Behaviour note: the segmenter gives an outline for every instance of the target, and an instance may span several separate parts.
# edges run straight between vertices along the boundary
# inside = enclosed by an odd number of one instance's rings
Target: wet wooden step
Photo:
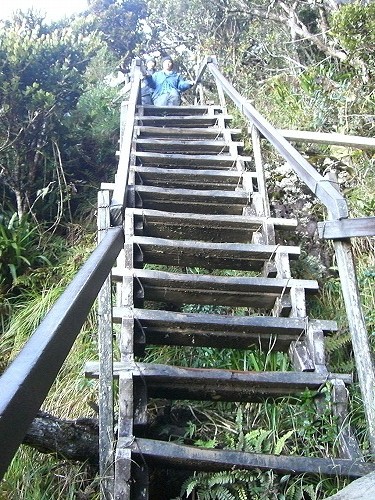
[[[202,242],[194,240],[173,240],[167,239],[136,236],[132,238],[134,245],[134,258],[136,263],[149,263],[185,267],[202,267],[208,269],[214,269],[261,270],[265,261],[273,260],[277,254],[287,254],[290,259],[296,259],[300,253],[299,247],[272,245],[228,243],[218,243]]]
[[[240,172],[236,171],[212,170],[196,170],[184,168],[185,169],[154,167],[148,167],[136,166],[133,169],[136,174],[136,184],[152,186],[163,186],[171,188],[187,188],[216,190],[220,189],[227,190],[232,190],[241,185],[241,181],[242,177]],[[256,173],[254,172],[252,177],[256,178]],[[246,174],[250,176],[250,172]]]
[[[261,402],[266,400],[298,395],[306,390],[319,391],[330,378],[339,378],[349,385],[352,381],[351,375],[345,374],[319,374],[315,372],[289,372],[241,371],[222,369],[190,368],[160,364],[150,364],[137,362],[133,367],[130,363],[120,362],[115,362],[113,374],[117,378],[121,372],[131,371],[135,380],[140,379],[145,384],[148,398],[163,398],[177,400],[219,401],[244,402]],[[86,377],[98,377],[98,362],[87,362],[85,367]],[[294,398],[289,400],[291,404],[298,401]]]
[[[137,165],[149,165],[156,166],[158,165],[163,166],[167,165],[177,167],[186,166],[194,169],[198,169],[203,167],[217,169],[231,169],[236,170],[236,158],[228,154],[216,155],[192,154],[165,153],[143,152],[136,151],[135,153]]]
[[[208,115],[222,115],[222,110],[221,106],[213,105],[214,106],[204,105],[190,106],[186,105],[182,106],[158,106],[151,105],[147,106],[143,106],[143,114],[146,116],[175,116]]]
[[[309,293],[318,291],[318,283],[314,280],[285,279],[273,278],[244,277],[222,276],[195,274],[181,274],[158,271],[144,270],[133,270],[136,307],[144,300],[177,304],[191,304],[224,305],[235,307],[251,307],[269,310],[274,306],[276,298],[288,293],[292,287],[304,288]],[[112,276],[114,280],[121,280],[123,276],[128,275],[128,271],[118,267],[113,269]]]
[[[307,325],[306,318],[287,318],[267,316],[233,316],[199,313],[182,313],[170,311],[139,309],[135,308],[134,312],[135,326],[136,333],[135,338],[148,345],[172,345],[205,347],[247,349],[257,347],[279,351],[287,352],[291,342],[300,339],[306,330]],[[310,320],[309,324],[315,328],[326,333],[338,330],[335,321],[317,320]],[[113,321],[120,324],[124,313],[124,309],[116,306],[113,310]]]
[[[135,226],[135,234],[153,237],[169,238],[174,239],[190,239],[215,242],[239,242],[246,243],[250,242],[253,234],[261,231],[264,223],[273,223],[276,230],[294,230],[297,225],[297,220],[293,219],[273,218],[225,215],[212,215],[188,213],[176,213],[163,211],[139,209],[126,209],[133,213]]]
[[[135,194],[135,207],[140,208],[176,212],[192,212],[206,214],[220,214],[241,215],[244,207],[249,203],[249,194],[242,190],[232,191],[181,189],[160,188],[158,187],[137,185],[133,187]]]
[[[136,136],[142,138],[148,138],[152,137],[163,138],[170,138],[174,137],[181,138],[189,138],[189,140],[200,140],[205,138],[214,139],[223,139],[223,129],[218,127],[198,128],[165,127],[147,126],[135,126],[135,132]],[[233,140],[237,139],[241,133],[241,129],[237,129],[225,128],[226,134],[231,135]]]
[[[143,116],[135,115],[135,125],[167,127],[190,127],[194,128],[201,127],[209,127],[220,126],[222,122],[227,124],[233,117],[229,115],[220,115],[220,122],[218,115],[208,115],[173,116]]]
[[[229,153],[229,146],[235,146],[242,149],[243,147],[243,142],[231,142],[230,144],[223,140],[197,140],[177,139],[141,138],[137,138],[136,143],[136,150],[145,152],[178,153],[190,152],[190,154],[202,154]]]
[[[288,455],[275,455],[243,452],[230,450],[201,448],[179,444],[168,441],[160,441],[143,438],[136,438],[132,444],[132,458],[143,464],[145,460],[147,463],[169,468],[197,470],[209,472],[238,469],[251,470],[271,470],[276,473],[293,475],[300,474],[313,474],[333,476],[360,477],[375,471],[375,464],[357,460],[330,458],[307,457]],[[119,446],[123,443],[120,437]]]

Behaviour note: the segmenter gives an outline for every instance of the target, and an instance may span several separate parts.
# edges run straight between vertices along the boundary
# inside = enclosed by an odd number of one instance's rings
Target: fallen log
[[[36,449],[40,452],[45,454],[54,453],[59,457],[65,459],[82,462],[86,462],[97,467],[99,454],[98,435],[98,420],[94,418],[79,418],[75,420],[64,420],[40,410],[34,419],[25,436],[23,443]]]

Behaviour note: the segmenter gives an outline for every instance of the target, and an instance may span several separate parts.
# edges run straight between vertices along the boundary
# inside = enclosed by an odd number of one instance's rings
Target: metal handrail
[[[117,256],[123,247],[124,241],[124,235],[121,227],[109,228],[105,236],[33,334],[15,359],[9,366],[0,378],[0,479],[1,479],[14,455],[23,440],[28,428],[35,417],[67,356],[95,300],[102,285],[109,274]]]
[[[132,83],[129,99],[126,105],[126,113],[122,108],[122,117],[126,115],[126,119],[123,130],[120,133],[120,154],[118,167],[115,179],[115,185],[110,207],[111,223],[114,227],[122,224],[123,216],[123,212],[126,201],[131,151],[132,146],[136,106],[138,102],[141,78],[141,62],[138,58],[134,60],[131,73]]]

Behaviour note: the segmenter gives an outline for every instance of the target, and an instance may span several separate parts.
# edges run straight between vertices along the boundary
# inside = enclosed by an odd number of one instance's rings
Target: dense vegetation
[[[221,68],[239,90],[277,127],[373,136],[375,127],[374,103],[375,3],[338,5],[334,0],[254,3],[243,0],[187,1],[92,0],[83,15],[49,24],[34,12],[18,13],[10,20],[0,22],[0,191],[2,210],[0,216],[0,318],[2,329],[0,371],[6,367],[93,247],[96,193],[101,181],[112,181],[116,167],[115,152],[117,146],[120,102],[119,88],[108,84],[117,67],[127,69],[133,56],[147,53],[171,53],[191,77],[199,57],[213,53],[218,57]],[[284,453],[302,446],[313,455],[322,456],[335,446],[335,424],[327,413],[317,422],[310,394],[304,394],[296,415],[287,405],[265,406],[260,414],[254,405],[239,405],[229,410],[225,406],[217,410],[217,422],[205,421],[200,429],[187,425],[184,437],[203,446],[230,446],[237,449]],[[97,498],[97,479],[89,468],[42,455],[25,447],[20,450],[0,487],[0,498],[18,499]],[[185,492],[196,491],[197,498],[321,499],[343,486],[343,482],[318,478],[293,478],[253,472],[235,476],[199,474],[185,482]],[[341,187],[349,199],[352,216],[373,215],[375,194],[374,157],[371,152],[324,146],[310,146],[305,153],[320,172],[333,167],[338,171]],[[96,416],[91,407],[96,397],[96,384],[83,378],[81,371],[84,360],[96,357],[95,315],[88,321],[43,408],[61,417]],[[321,296],[311,306],[313,315],[338,320],[340,331],[329,339],[327,345],[332,371],[355,370],[335,265],[328,247],[323,267],[312,248],[316,240],[303,234],[306,255],[301,265],[316,277],[324,277]],[[367,325],[372,343],[375,339],[374,240],[365,239],[354,242]],[[190,350],[150,350],[150,359],[178,364],[197,362],[209,367],[214,357],[216,366],[222,354],[212,349]],[[269,154],[272,204],[293,203],[300,194],[293,191],[294,179],[282,172],[278,159]],[[277,353],[265,356],[255,351],[221,359],[223,367],[245,367],[258,370],[289,366],[287,359]],[[365,454],[369,451],[359,394],[353,386],[351,416]],[[309,199],[308,212],[315,219],[324,216],[320,207]],[[250,429],[257,420],[257,432]]]

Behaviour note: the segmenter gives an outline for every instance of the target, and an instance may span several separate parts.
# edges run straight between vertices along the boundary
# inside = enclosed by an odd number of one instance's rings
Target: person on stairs
[[[153,93],[153,88],[151,88],[148,81],[147,76],[152,76],[155,72],[156,61],[155,58],[148,56],[145,60],[144,70],[143,77],[141,83],[141,99],[142,105],[153,105],[152,95]]]
[[[193,81],[183,79],[180,73],[177,73],[173,68],[174,64],[172,58],[167,56],[162,59],[162,70],[158,71],[152,75],[146,77],[147,82],[150,87],[154,89],[152,96],[153,102],[155,106],[179,106],[181,102],[181,93],[189,89],[194,85]]]

